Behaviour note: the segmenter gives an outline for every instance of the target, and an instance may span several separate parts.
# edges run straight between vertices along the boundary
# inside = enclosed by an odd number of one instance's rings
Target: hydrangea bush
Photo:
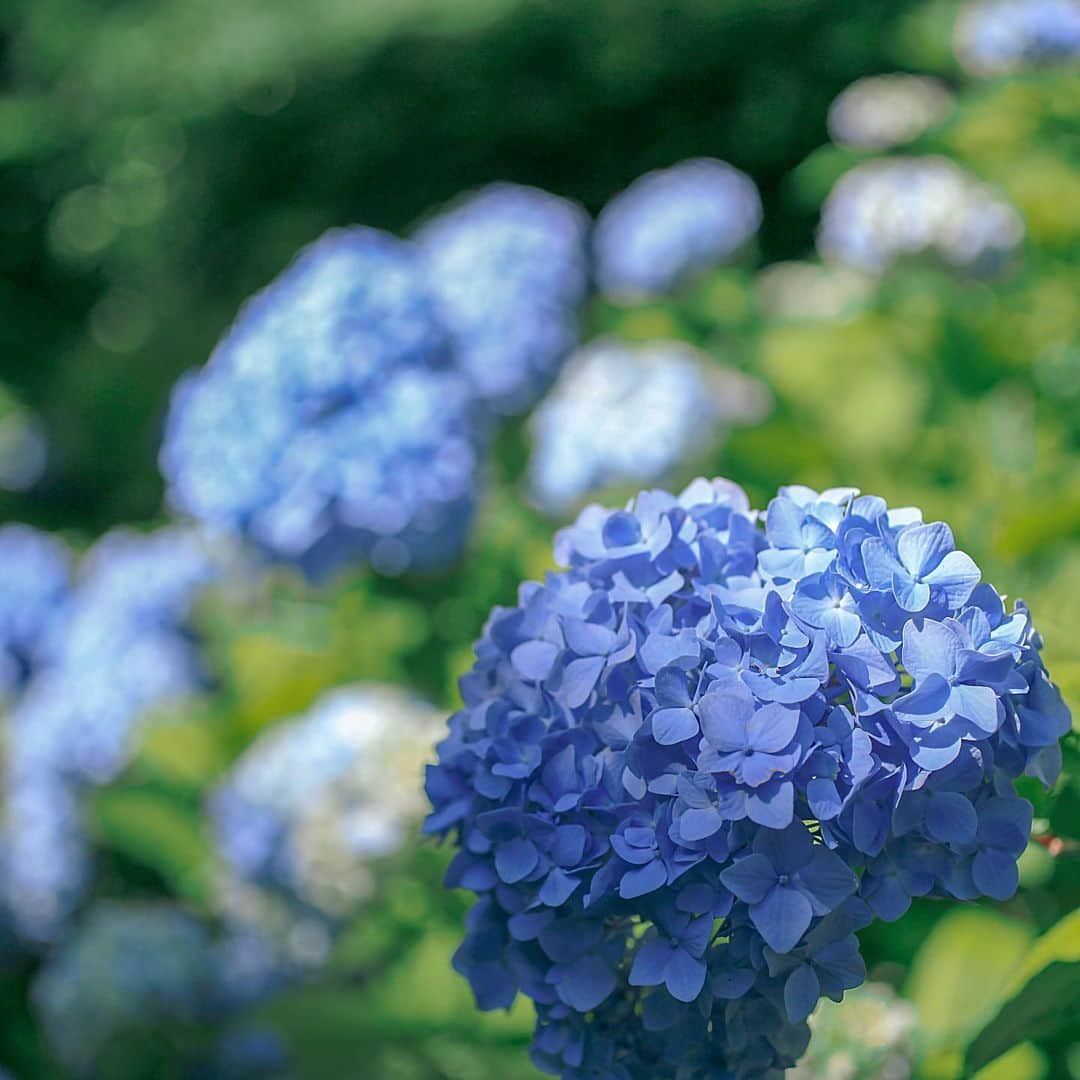
[[[904,258],[927,259],[952,270],[979,276],[993,276],[1013,261],[1025,235],[1024,222],[1017,210],[999,194],[945,157],[901,157],[873,159],[856,166],[838,180],[823,206],[816,246],[824,258],[877,274]]]
[[[278,278],[248,302],[203,369],[184,378],[175,390],[161,457],[171,505],[216,530],[244,536],[261,549],[316,574],[327,573],[353,557],[366,556],[381,572],[398,573],[410,566],[433,566],[457,555],[464,538],[472,507],[479,433],[471,416],[471,399],[465,379],[455,370],[449,338],[438,316],[417,252],[409,245],[377,230],[356,227],[329,232],[304,250]]]
[[[500,182],[487,187],[431,220],[416,234],[440,315],[455,342],[456,361],[480,399],[500,413],[517,413],[530,406],[551,381],[578,340],[580,311],[588,289],[587,214],[574,203],[534,188]]]
[[[807,1018],[822,995],[837,1000],[866,976],[855,933],[874,918],[897,919],[915,896],[1008,898],[1017,886],[1016,860],[1028,841],[1032,806],[1014,793],[1013,780],[1025,773],[1050,783],[1060,767],[1059,739],[1070,725],[1069,713],[1040,658],[1040,639],[1022,602],[1008,606],[954,542],[948,526],[850,489],[783,488],[763,514],[730,482],[697,480],[679,495],[645,491],[621,511],[590,507],[555,542],[562,571],[522,587],[517,607],[493,611],[426,787],[434,808],[425,829],[459,845],[447,882],[479,894],[453,965],[469,979],[481,1009],[505,1007],[522,991],[537,1005],[534,1063],[565,1078],[779,1077],[808,1046]]]
[[[595,280],[602,291],[614,297],[634,298],[668,293],[691,275],[729,260],[749,241],[762,222],[762,205],[754,180],[728,163],[708,158],[694,158],[668,168],[647,173],[609,201],[597,219],[593,240]]]
[[[971,73],[984,76],[1008,74],[1029,68],[1072,59],[1080,55],[1080,4],[1073,0],[972,0],[961,9],[954,28],[954,48],[961,65]]]

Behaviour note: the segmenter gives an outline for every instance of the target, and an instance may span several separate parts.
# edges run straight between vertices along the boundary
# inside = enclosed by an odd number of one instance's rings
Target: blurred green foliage
[[[0,67],[0,374],[44,419],[56,452],[46,484],[25,495],[0,495],[0,513],[89,537],[114,520],[148,520],[161,512],[154,457],[169,386],[179,372],[202,361],[240,302],[323,228],[353,220],[402,230],[458,190],[499,177],[539,184],[597,207],[642,170],[700,153],[723,157],[754,175],[767,208],[758,262],[807,257],[822,197],[859,154],[824,145],[827,103],[857,75],[900,67],[958,78],[947,43],[955,3],[711,0],[573,3],[569,0],[423,0],[387,5],[329,0],[254,2],[17,0],[8,6]],[[1005,192],[1025,215],[1029,236],[1020,268],[1000,281],[976,284],[925,266],[899,267],[837,314],[770,314],[750,263],[709,274],[668,304],[593,307],[590,330],[633,338],[677,336],[766,381],[776,402],[772,417],[695,462],[696,470],[735,477],[761,506],[781,483],[854,484],[947,521],[993,583],[1028,600],[1047,642],[1047,663],[1075,710],[1080,701],[1080,145],[1080,78],[1061,70],[960,87],[956,111],[913,149],[950,156]],[[204,792],[264,727],[306,708],[325,687],[362,678],[407,682],[449,708],[486,612],[550,565],[550,523],[520,498],[527,439],[520,424],[503,431],[491,462],[492,482],[466,559],[439,578],[385,581],[359,573],[314,589],[285,572],[209,595],[200,618],[218,690],[154,724],[133,767],[92,801],[100,896],[126,900],[173,896],[210,920],[213,856],[201,814]],[[1075,1000],[1080,883],[1080,745],[1072,735],[1062,782],[1050,798],[1031,785],[1038,836],[1022,863],[1022,888],[1015,900],[961,911],[921,902],[897,925],[874,925],[863,936],[871,976],[900,990],[921,1010],[915,1046],[920,1077],[943,1080],[982,1068],[980,1080],[1078,1077],[1080,1031],[1061,1003]],[[280,1033],[299,1077],[486,1078],[531,1077],[525,1053],[532,1021],[522,1005],[507,1016],[481,1016],[449,964],[467,902],[439,889],[444,853],[420,846],[383,866],[377,894],[338,942],[325,977],[292,989],[242,1018]],[[0,1060],[22,1076],[59,1076],[26,1004],[30,965],[0,977]],[[118,1046],[101,1076],[183,1076],[212,1034],[163,1032]]]

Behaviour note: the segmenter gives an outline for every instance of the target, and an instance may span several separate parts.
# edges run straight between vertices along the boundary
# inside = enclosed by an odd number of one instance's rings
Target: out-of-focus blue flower
[[[714,364],[709,357],[679,342],[658,341],[638,347],[607,339],[585,348],[570,360],[558,383],[530,419],[534,447],[529,466],[529,489],[535,503],[555,513],[578,504],[585,495],[612,485],[658,480],[689,458],[708,452],[729,424],[749,423],[761,418],[770,406],[768,390],[751,378]]]
[[[732,483],[698,480],[679,496],[646,491],[618,512],[590,506],[555,542],[562,571],[521,587],[517,607],[493,611],[461,689],[464,702],[428,774],[429,832],[452,836],[458,848],[446,881],[479,894],[453,965],[469,979],[481,1008],[507,1007],[520,990],[537,1004],[533,1061],[567,1078],[597,1075],[635,1080],[683,1071],[747,1080],[776,1076],[807,1049],[807,1019],[822,994],[838,1000],[866,976],[854,934],[877,916],[896,919],[915,896],[1006,897],[1016,886],[1016,862],[1029,833],[1031,806],[1011,790],[1021,772],[1053,780],[1052,751],[1069,726],[1068,712],[1039,659],[1040,640],[1022,603],[1009,612],[944,526],[851,489],[783,488],[762,515]]]
[[[968,71],[978,75],[997,75],[1076,57],[1080,52],[1080,5],[1073,0],[973,0],[962,9],[954,27],[954,46],[959,61]]]
[[[109,905],[99,906],[48,960],[33,983],[33,1001],[49,1042],[57,1057],[77,1074],[90,1074],[103,1051],[114,1041],[154,1026],[195,1022],[203,1013],[212,989],[211,951],[208,935],[199,922],[170,905]]]
[[[69,586],[71,567],[70,555],[59,540],[25,525],[13,524],[0,528],[0,696],[7,696],[18,691],[31,676],[38,660],[42,640],[61,607]]]
[[[54,937],[77,900],[86,875],[88,858],[79,795],[83,785],[109,781],[126,765],[135,746],[139,722],[154,710],[200,687],[206,675],[187,622],[195,595],[216,574],[214,559],[193,532],[168,527],[148,536],[119,530],[107,535],[86,554],[74,583],[40,633],[32,677],[9,714],[6,727],[4,843],[7,853],[3,892],[19,933],[32,941]]]
[[[953,106],[953,96],[943,82],[929,77],[906,74],[886,74],[866,77],[858,80],[845,89],[831,104],[828,115],[828,129],[833,140],[839,144],[859,149],[882,150],[909,142],[945,118]]]
[[[1012,261],[1024,238],[1024,223],[1018,212],[1004,198],[947,159],[938,157],[893,157],[861,163],[838,180],[823,208],[817,243],[822,256],[866,271],[880,272],[901,258],[933,258],[947,267],[977,275],[993,275]]]
[[[757,187],[747,175],[722,161],[703,158],[687,160],[670,168],[649,172],[612,199],[599,214],[594,234],[595,275],[601,291],[620,298],[667,293],[692,273],[722,264],[738,252],[757,231],[763,215]]]
[[[319,700],[306,715],[269,730],[246,751],[210,798],[210,812],[222,865],[221,900],[226,916],[241,929],[265,935],[270,948],[280,947],[292,967],[314,966],[324,958],[332,925],[351,912],[372,889],[377,861],[398,851],[423,813],[424,801],[419,777],[442,719],[434,708],[409,693],[388,685],[360,684],[332,691]]]
[[[555,375],[578,341],[578,315],[587,290],[587,215],[573,203],[533,188],[501,183],[485,188],[426,224],[416,236],[439,312],[454,339],[457,363],[480,398],[501,413],[519,413],[530,406]]]
[[[328,233],[304,250],[289,268],[246,304],[204,368],[184,378],[175,390],[161,458],[171,504],[212,528],[244,535],[264,550],[318,574],[363,554],[381,572],[392,573],[453,558],[463,542],[472,506],[477,462],[477,438],[466,381],[452,369],[452,351],[414,250],[402,242],[371,229],[353,228]]]

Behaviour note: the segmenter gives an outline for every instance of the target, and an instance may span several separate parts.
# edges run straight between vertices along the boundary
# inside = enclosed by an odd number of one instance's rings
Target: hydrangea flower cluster
[[[1024,222],[1015,208],[998,194],[947,159],[939,157],[895,157],[861,163],[840,178],[824,204],[817,242],[821,256],[870,272],[882,272],[901,258],[934,258],[948,267],[980,276],[998,273],[1015,255],[1024,238]]]
[[[1080,55],[1080,4],[1073,0],[973,0],[962,9],[954,28],[954,46],[957,57],[964,68],[976,75],[996,75],[1007,74],[1026,68],[1070,59]]]
[[[201,1016],[213,986],[212,955],[208,935],[200,924],[173,905],[111,905],[96,908],[84,924],[50,957],[33,984],[33,1000],[50,1043],[59,1060],[78,1075],[90,1075],[108,1043],[133,1031],[145,1031],[152,1023],[189,1023]]]
[[[306,715],[266,732],[242,756],[210,797],[210,814],[224,869],[220,898],[227,917],[239,932],[266,936],[268,949],[278,945],[288,966],[305,968],[324,959],[333,923],[349,914],[374,886],[372,862],[396,852],[424,811],[420,777],[443,719],[434,707],[401,688],[378,684],[359,684],[332,691],[320,698]]]
[[[554,389],[530,418],[533,450],[529,466],[530,497],[537,505],[556,513],[578,504],[584,495],[613,484],[657,481],[677,465],[715,445],[725,426],[759,420],[771,404],[766,387],[750,377],[715,364],[707,355],[679,341],[656,341],[637,346],[610,339],[591,344],[572,357]]]
[[[762,515],[731,482],[697,480],[680,495],[646,491],[618,512],[590,506],[555,542],[562,571],[522,587],[516,608],[494,610],[461,688],[464,700],[427,778],[429,833],[452,836],[458,847],[447,882],[479,894],[454,964],[470,981],[481,1009],[508,1006],[520,990],[533,999],[539,1016],[531,1055],[540,1068],[567,1078],[775,1077],[803,1054],[809,1037],[806,1020],[821,995],[837,1000],[866,976],[854,932],[874,917],[897,918],[915,896],[1008,897],[1017,885],[1016,860],[1028,841],[1032,807],[1013,793],[1012,780],[1024,772],[1051,781],[1060,765],[1059,737],[1069,728],[1070,715],[1039,657],[1040,639],[1022,602],[1009,609],[944,526],[850,489],[783,488]]]
[[[945,118],[953,107],[953,96],[943,82],[930,77],[907,74],[887,74],[861,78],[849,86],[833,101],[828,114],[828,128],[831,138],[839,144],[859,149],[882,150],[909,142]]]
[[[480,398],[500,413],[518,413],[529,407],[552,380],[579,338],[578,316],[588,288],[587,247],[588,216],[576,204],[534,188],[500,182],[485,188],[431,221],[416,236],[428,270],[428,279],[441,317],[454,339],[457,363]]]
[[[184,378],[175,390],[161,457],[171,505],[215,529],[243,535],[264,551],[322,574],[361,554],[386,574],[453,558],[464,539],[472,505],[477,461],[477,437],[466,381],[452,369],[452,352],[415,250],[381,232],[359,227],[329,232],[298,255],[294,263],[244,307],[204,368]]]
[[[72,560],[64,544],[53,537],[21,524],[11,524],[0,528],[0,697],[9,697],[19,691],[31,677],[38,661],[41,642],[61,608],[69,587]]]
[[[41,634],[33,677],[9,715],[5,776],[4,837],[6,863],[2,890],[20,935],[33,941],[53,938],[77,900],[86,877],[88,860],[80,806],[83,785],[109,781],[126,765],[134,748],[138,723],[149,711],[199,687],[205,678],[196,645],[186,625],[196,592],[214,576],[216,563],[192,532],[168,527],[148,536],[117,530],[104,537],[85,556],[75,584]]]
[[[668,293],[690,275],[725,262],[747,243],[761,224],[762,206],[756,186],[746,174],[719,160],[702,158],[687,160],[672,167],[647,173],[613,198],[598,215],[594,235],[594,272],[600,289],[611,296],[630,298]]]

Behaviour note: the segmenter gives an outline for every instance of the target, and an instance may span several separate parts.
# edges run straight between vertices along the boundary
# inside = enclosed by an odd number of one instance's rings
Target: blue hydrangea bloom
[[[621,298],[668,293],[689,275],[724,263],[746,244],[760,226],[763,211],[757,188],[748,176],[724,162],[700,157],[645,174],[612,199],[599,214],[594,234],[595,277],[602,292]]]
[[[156,1024],[191,1023],[202,1016],[213,985],[210,940],[203,926],[172,905],[132,905],[110,904],[96,908],[70,938],[50,957],[34,981],[32,999],[50,1045],[59,1059],[77,1075],[91,1075],[103,1051],[114,1041]]]
[[[219,891],[220,909],[236,935],[235,946],[257,952],[259,938],[269,958],[265,967],[293,970],[317,966],[325,957],[332,931],[373,890],[378,860],[399,850],[423,814],[424,800],[419,778],[442,720],[435,708],[403,689],[381,684],[360,684],[336,689],[322,696],[305,715],[273,727],[248,748],[209,797],[209,812],[223,869]]]
[[[840,145],[862,150],[883,150],[910,142],[945,118],[953,107],[953,97],[947,86],[938,79],[911,74],[896,73],[862,77],[849,86],[831,103],[828,114],[828,128],[831,138]]]
[[[443,320],[454,338],[457,363],[480,398],[501,413],[518,413],[528,408],[554,377],[579,338],[578,316],[587,291],[587,215],[574,203],[533,188],[501,183],[488,186],[426,224],[416,236],[427,268],[429,284]]]
[[[697,480],[680,495],[645,491],[620,511],[591,506],[555,540],[562,571],[521,587],[517,607],[493,611],[461,689],[463,702],[428,774],[429,833],[451,837],[457,846],[447,883],[479,894],[453,965],[470,980],[480,1008],[505,1007],[522,991],[537,1004],[533,1059],[543,1070],[569,1078],[775,1077],[799,1058],[810,1039],[806,1020],[821,995],[837,1000],[866,977],[855,933],[876,917],[897,919],[915,896],[1006,898],[1017,887],[1016,862],[1030,835],[1031,806],[1012,789],[1021,773],[1053,781],[1070,715],[1039,658],[1041,642],[1021,601],[1010,612],[945,526],[851,489],[784,488],[761,514],[731,482]]]
[[[38,641],[34,674],[7,719],[5,767],[5,870],[2,890],[20,935],[32,941],[54,937],[77,900],[86,875],[88,856],[79,795],[84,785],[109,781],[127,764],[134,747],[139,723],[148,713],[204,684],[205,672],[187,621],[196,594],[216,573],[216,563],[195,534],[175,527],[146,535],[118,530],[107,535],[86,554],[74,583]]]
[[[838,180],[824,205],[816,244],[823,258],[876,274],[905,258],[924,260],[975,276],[992,276],[1013,262],[1026,234],[1022,217],[1007,200],[945,157],[887,157],[858,164]]]
[[[967,70],[977,75],[1000,75],[1035,66],[1067,60],[1080,54],[1080,5],[1074,0],[974,0],[962,9],[954,28],[954,44],[958,59]]]
[[[246,304],[204,368],[182,379],[174,393],[161,459],[171,505],[217,530],[243,535],[271,555],[297,563],[310,573],[324,573],[361,554],[387,574],[447,560],[459,551],[470,518],[477,462],[476,432],[466,381],[452,369],[452,351],[414,250],[388,235],[362,227],[330,232],[304,250],[287,270]]]
[[[659,340],[638,346],[608,338],[591,344],[572,357],[556,385],[530,418],[533,449],[528,468],[529,495],[535,504],[555,514],[579,505],[584,496],[614,485],[659,481],[685,461],[705,453],[720,439],[727,426],[759,420],[771,404],[765,387],[750,377],[714,363],[708,356],[680,342]]]

